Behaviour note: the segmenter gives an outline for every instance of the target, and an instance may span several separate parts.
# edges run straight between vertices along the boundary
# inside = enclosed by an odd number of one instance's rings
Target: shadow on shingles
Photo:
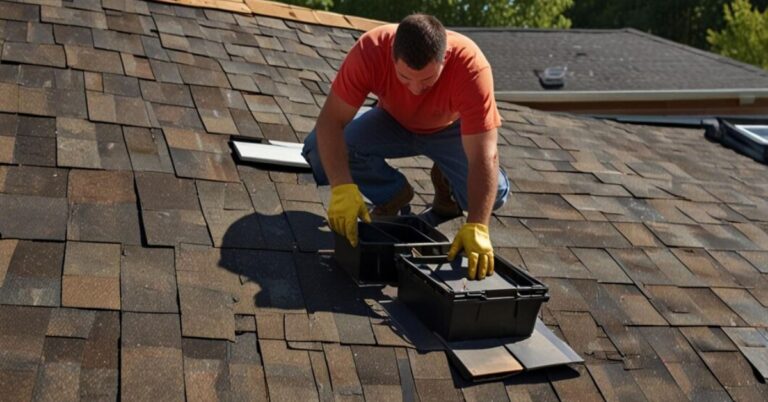
[[[565,380],[579,377],[581,375],[578,371],[567,366],[559,367],[544,368],[531,371],[525,371],[510,377],[503,379],[504,386],[523,386],[521,387],[535,386],[543,384],[547,384],[546,389],[548,389],[550,394],[554,394],[554,390],[549,385],[550,381]],[[465,380],[460,378],[454,382],[461,385]]]
[[[369,319],[372,313],[364,299],[382,300],[382,287],[358,288],[342,269],[333,262],[329,250],[333,249],[333,236],[327,227],[325,217],[306,211],[288,211],[276,215],[252,214],[240,218],[228,227],[221,240],[219,266],[239,275],[242,283],[253,282],[259,289],[253,299],[255,309],[274,309],[286,312],[305,310],[310,313],[326,311]]]
[[[550,381],[553,382],[571,379],[577,378],[582,375],[579,371],[569,366],[560,366],[556,367],[553,367],[542,369],[542,372],[547,374]],[[584,370],[586,370],[586,366],[583,366]]]

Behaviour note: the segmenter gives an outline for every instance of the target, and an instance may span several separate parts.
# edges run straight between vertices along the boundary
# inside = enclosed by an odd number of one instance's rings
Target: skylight
[[[739,132],[747,136],[751,139],[763,145],[768,145],[768,125],[740,125],[738,124],[734,126]]]

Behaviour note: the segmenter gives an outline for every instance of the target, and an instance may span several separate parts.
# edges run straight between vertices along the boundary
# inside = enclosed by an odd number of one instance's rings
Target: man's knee
[[[313,129],[304,141],[304,145],[302,149],[302,155],[310,166],[317,185],[328,185],[329,183],[322,164],[320,157],[315,130]]]
[[[509,181],[507,176],[503,169],[500,169],[498,187],[496,199],[493,206],[494,211],[500,208],[505,204],[507,200],[509,195],[510,189]]]
[[[302,154],[307,161],[311,164],[310,157],[316,155],[318,152],[316,133],[317,132],[313,129],[305,139],[303,145]]]
[[[319,153],[319,149],[316,131],[316,129],[313,129],[306,138],[303,143],[302,154],[307,161],[311,165],[314,163],[319,163],[320,158]],[[344,129],[345,139],[345,144],[350,157],[357,152],[358,147],[357,147],[355,142],[351,142],[349,137],[347,134],[349,127]]]

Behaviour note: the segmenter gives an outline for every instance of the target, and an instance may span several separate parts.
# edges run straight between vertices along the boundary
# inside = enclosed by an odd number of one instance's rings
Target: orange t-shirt
[[[428,134],[444,129],[460,118],[462,135],[477,134],[499,127],[501,121],[494,98],[493,81],[490,65],[478,46],[468,38],[456,32],[447,31],[447,46],[442,73],[434,85],[424,94],[414,95],[397,79],[392,51],[397,24],[391,24],[378,27],[362,35],[345,58],[332,84],[332,92],[353,107],[360,107],[369,93],[378,96],[380,106],[408,130],[421,134]]]

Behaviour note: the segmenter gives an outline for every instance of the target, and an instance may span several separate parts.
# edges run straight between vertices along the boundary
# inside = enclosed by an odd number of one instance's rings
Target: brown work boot
[[[411,185],[407,181],[405,186],[391,199],[384,204],[375,206],[371,212],[371,216],[395,216],[402,212],[406,213],[410,211],[410,203],[414,196],[414,191]]]
[[[453,198],[451,189],[449,184],[435,163],[432,168],[430,174],[435,191],[435,195],[432,205],[432,211],[437,215],[443,217],[456,217],[462,215],[462,210]]]

